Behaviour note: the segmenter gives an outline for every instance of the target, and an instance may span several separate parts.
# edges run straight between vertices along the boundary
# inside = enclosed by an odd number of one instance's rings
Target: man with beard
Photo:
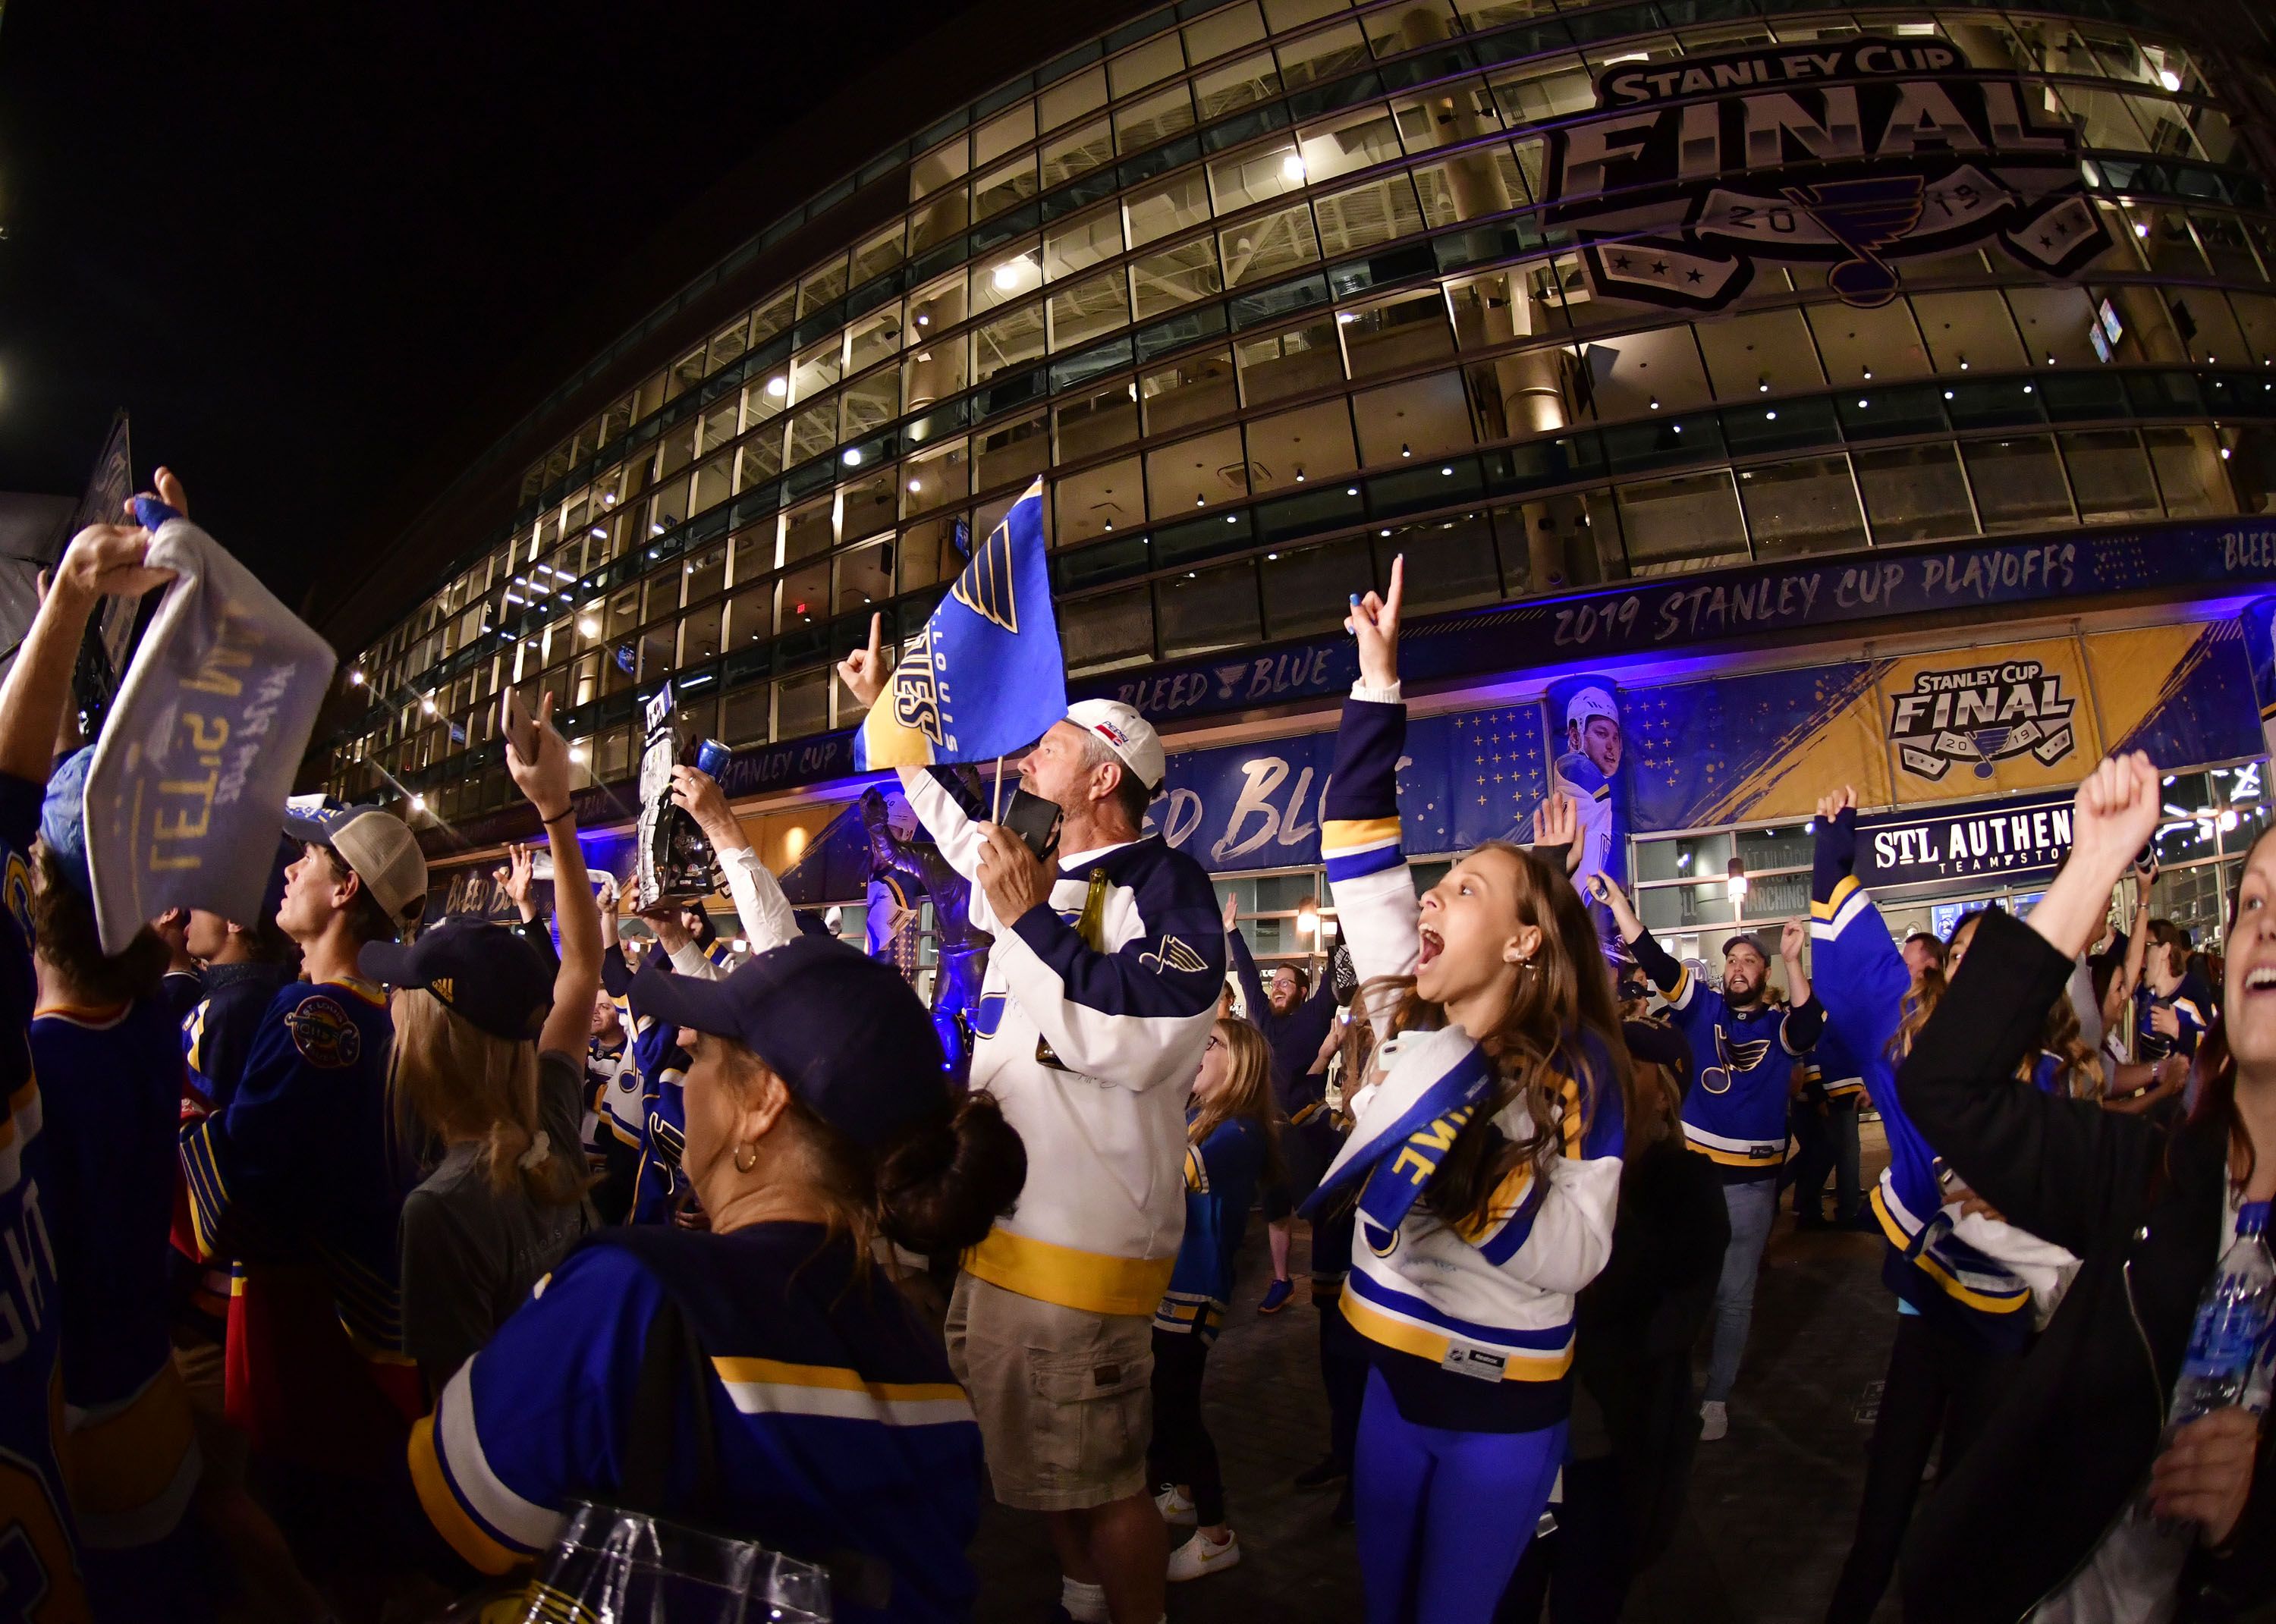
[[[1611,910],[1630,954],[1659,991],[1697,1059],[1696,1081],[1683,1102],[1683,1129],[1691,1150],[1718,1164],[1732,1229],[1716,1294],[1715,1325],[1702,1408],[1703,1442],[1720,1439],[1727,1431],[1727,1399],[1739,1369],[1750,1324],[1756,1278],[1775,1209],[1778,1174],[1785,1158],[1790,1083],[1794,1060],[1813,1048],[1824,1027],[1824,1008],[1815,1000],[1801,961],[1808,928],[1799,920],[1786,922],[1779,946],[1791,1004],[1783,1009],[1765,1004],[1771,951],[1761,937],[1743,930],[1723,944],[1724,975],[1720,991],[1705,986],[1650,936],[1618,886],[1600,877],[1594,890]]]

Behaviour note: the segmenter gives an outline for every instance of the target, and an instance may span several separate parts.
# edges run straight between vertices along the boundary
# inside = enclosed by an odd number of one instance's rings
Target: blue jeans
[[[1528,1433],[1474,1432],[1420,1426],[1404,1420],[1380,1371],[1369,1370],[1352,1480],[1367,1624],[1491,1624],[1498,1604],[1536,1528],[1567,1451],[1567,1422]]]
[[[1736,1378],[1749,1330],[1759,1263],[1775,1213],[1777,1181],[1773,1176],[1746,1182],[1725,1184],[1723,1190],[1731,1231],[1717,1288],[1712,1337],[1703,1402],[1726,1401]]]

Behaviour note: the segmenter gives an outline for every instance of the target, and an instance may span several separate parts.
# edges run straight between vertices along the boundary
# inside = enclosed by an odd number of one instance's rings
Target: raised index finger
[[[1403,553],[1395,557],[1391,569],[1389,584],[1384,603],[1384,616],[1395,621],[1399,617],[1403,598]]]
[[[869,630],[867,649],[868,664],[870,670],[875,671],[881,654],[882,614],[873,611]]]

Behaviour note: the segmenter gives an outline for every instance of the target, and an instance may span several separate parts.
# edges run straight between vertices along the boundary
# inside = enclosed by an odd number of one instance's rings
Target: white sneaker
[[[1702,1442],[1719,1441],[1726,1436],[1728,1430],[1727,1404],[1722,1401],[1706,1401],[1701,1406],[1702,1430],[1700,1437]]]
[[[1171,1527],[1195,1527],[1195,1515],[1193,1502],[1172,1484],[1164,1487],[1156,1497],[1156,1503],[1165,1522]]]
[[[1198,1533],[1170,1554],[1165,1577],[1172,1582],[1188,1581],[1238,1565],[1241,1556],[1237,1537],[1229,1532],[1225,1542],[1220,1544]]]

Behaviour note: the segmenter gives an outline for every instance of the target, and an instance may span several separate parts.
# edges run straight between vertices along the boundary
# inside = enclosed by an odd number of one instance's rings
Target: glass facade
[[[513,802],[493,725],[498,688],[550,689],[597,780],[633,776],[638,697],[669,675],[706,732],[736,747],[816,735],[854,722],[829,668],[883,611],[889,636],[914,634],[960,565],[960,536],[984,532],[1041,475],[1069,672],[1089,674],[1331,630],[1352,588],[1408,554],[1411,610],[1426,612],[1758,559],[2265,509],[2276,459],[2276,214],[2193,49],[2121,0],[2037,9],[1807,10],[1762,0],[1666,0],[1582,8],[1550,0],[1244,1],[1161,11],[998,91],[861,172],[906,186],[907,206],[674,355],[526,470],[516,508],[354,664],[371,708],[324,762],[335,793],[409,797],[446,819]],[[1948,48],[1962,68],[2021,77],[2034,120],[2075,135],[2086,201],[2109,245],[2080,275],[2052,282],[1988,247],[1904,261],[1899,296],[1869,309],[1842,301],[1823,265],[1764,263],[1729,308],[1709,315],[1605,296],[1545,193],[1559,132],[1596,109],[1596,76],[1610,65],[1866,39]]]

